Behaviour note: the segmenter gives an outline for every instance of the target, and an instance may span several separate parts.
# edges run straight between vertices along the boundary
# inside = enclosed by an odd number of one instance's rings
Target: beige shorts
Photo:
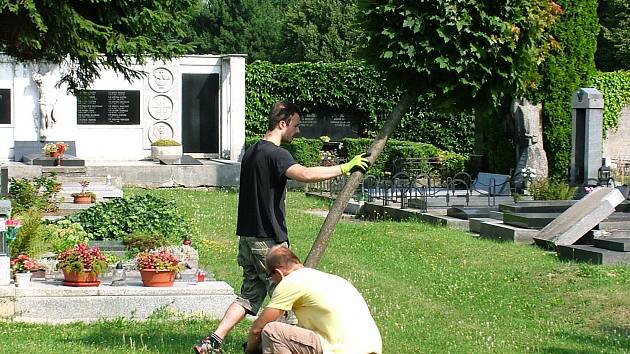
[[[315,332],[296,326],[279,322],[270,322],[263,328],[262,335],[262,354],[276,353],[283,354],[322,354],[322,350],[321,341],[319,337]]]

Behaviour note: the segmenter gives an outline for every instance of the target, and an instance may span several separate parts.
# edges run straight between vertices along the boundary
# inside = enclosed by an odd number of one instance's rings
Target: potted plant
[[[135,258],[136,267],[140,272],[142,280],[144,286],[153,287],[168,287],[173,285],[176,275],[180,270],[179,260],[169,250],[163,249],[156,250],[144,251],[137,254]]]
[[[71,195],[73,198],[73,202],[76,204],[90,204],[95,202],[96,200],[96,195],[93,193],[86,190],[90,182],[85,180],[81,180],[83,181],[79,182],[82,187],[82,188],[81,192],[77,193],[72,193]]]
[[[67,286],[97,286],[101,283],[98,279],[98,275],[104,272],[107,268],[106,258],[97,246],[91,247],[84,243],[80,243],[70,248],[65,250],[57,256],[58,261],[57,268],[63,271],[64,275],[64,280],[63,284]]]
[[[46,143],[43,147],[42,149],[45,154],[46,155],[52,157],[56,157],[60,158],[67,149],[69,147],[67,143],[61,142],[57,142],[55,143]]]
[[[35,260],[31,259],[28,255],[24,254],[20,254],[15,258],[10,261],[11,268],[14,274],[15,280],[16,285],[20,287],[28,287],[30,284],[31,276],[31,272],[39,269],[40,267]]]
[[[183,150],[182,145],[178,142],[174,140],[170,139],[159,139],[151,144],[151,156],[153,160],[157,162],[161,159],[173,159],[180,158],[183,154]]]

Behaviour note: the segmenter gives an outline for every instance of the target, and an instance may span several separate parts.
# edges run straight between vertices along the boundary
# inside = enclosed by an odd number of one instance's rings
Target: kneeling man
[[[266,257],[266,268],[270,279],[277,286],[269,303],[251,327],[245,352],[270,354],[275,353],[352,354],[380,354],[382,350],[381,336],[377,327],[361,294],[345,279],[313,269],[304,267],[295,254],[287,247],[276,246],[271,248]],[[284,312],[290,310],[294,312],[298,320],[298,327],[276,321]]]

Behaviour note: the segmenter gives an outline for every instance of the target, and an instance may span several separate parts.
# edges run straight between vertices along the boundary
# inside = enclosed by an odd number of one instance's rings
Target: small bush
[[[531,183],[529,191],[535,200],[569,200],[573,199],[577,191],[577,187],[570,187],[567,183],[552,179],[536,179]]]
[[[58,253],[66,249],[70,248],[79,243],[88,243],[94,236],[86,232],[80,224],[66,219],[61,220],[45,225],[44,230],[46,243],[48,246],[48,250]]]
[[[142,251],[146,251],[154,249],[166,245],[167,239],[163,236],[139,231],[123,237],[123,242],[131,253],[135,254]]]
[[[12,257],[16,257],[22,253],[36,256],[46,251],[47,248],[44,236],[45,236],[44,224],[42,220],[42,212],[39,210],[34,208],[20,213],[21,226],[18,230],[16,237],[10,244],[10,253]]]
[[[319,166],[321,161],[320,152],[323,146],[323,141],[319,139],[294,138],[291,144],[284,144],[281,146],[289,151],[297,162],[306,167]]]
[[[188,223],[182,219],[176,205],[172,200],[150,195],[138,195],[128,198],[118,198],[106,203],[101,203],[69,217],[71,221],[80,223],[86,231],[94,235],[96,239],[115,239],[122,240],[124,236],[140,231],[163,236],[174,243],[180,242],[188,227]]]
[[[161,139],[157,140],[150,145],[154,146],[180,146],[181,144],[175,140],[167,139]]]
[[[9,197],[12,202],[12,210],[17,213],[33,208],[43,211],[52,211],[56,209],[56,205],[52,198],[55,191],[56,180],[54,176],[49,177],[44,175],[33,179],[21,178],[11,178],[9,190]]]

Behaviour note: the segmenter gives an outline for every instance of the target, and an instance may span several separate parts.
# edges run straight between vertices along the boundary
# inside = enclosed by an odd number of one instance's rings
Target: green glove
[[[342,173],[347,175],[355,171],[360,170],[364,173],[366,172],[370,165],[370,163],[367,157],[370,156],[370,153],[365,153],[363,154],[357,155],[348,162],[340,165]]]

